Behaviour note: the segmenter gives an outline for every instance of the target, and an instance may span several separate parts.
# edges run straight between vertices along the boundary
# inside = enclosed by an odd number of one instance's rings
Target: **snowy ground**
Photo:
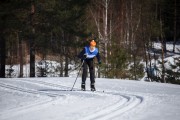
[[[24,78],[23,79],[17,78],[9,79],[11,78],[0,79],[0,120],[179,120],[180,112],[180,86],[178,85],[145,82],[135,81],[130,81],[106,79],[96,79],[96,84],[97,92],[85,91],[80,91],[80,77],[75,86],[75,91],[69,91],[71,88],[75,79],[76,78],[70,78]],[[87,81],[87,88],[89,91],[89,78]]]

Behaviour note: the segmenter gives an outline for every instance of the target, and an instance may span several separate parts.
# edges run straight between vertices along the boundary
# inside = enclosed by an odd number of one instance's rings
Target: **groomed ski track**
[[[97,91],[93,92],[88,90],[86,91],[79,91],[80,85],[80,78],[72,91],[70,91],[73,83],[73,78],[69,80],[61,82],[60,78],[54,80],[50,80],[42,78],[41,79],[35,78],[34,79],[30,78],[25,78],[21,79],[17,78],[15,79],[2,79],[0,82],[0,90],[6,91],[9,94],[15,95],[22,96],[26,99],[27,98],[34,100],[33,102],[26,103],[26,100],[22,101],[25,103],[21,105],[16,99],[17,106],[11,107],[7,107],[4,109],[0,109],[0,119],[3,120],[17,119],[28,120],[26,116],[30,116],[37,112],[39,113],[36,114],[43,113],[42,111],[49,112],[53,115],[53,120],[59,120],[60,115],[50,112],[51,108],[53,110],[60,111],[64,116],[61,118],[67,120],[69,119],[78,120],[111,120],[128,119],[132,119],[135,114],[142,112],[144,108],[153,103],[149,103],[146,101],[150,101],[154,98],[150,95],[146,96],[148,95],[141,94],[134,92],[124,92],[125,90],[121,91],[112,89],[97,88]],[[44,116],[43,118],[40,114],[37,118],[35,114],[34,119],[42,119],[46,118],[46,120],[51,119]],[[65,111],[63,111],[65,106],[69,106],[73,108],[65,108]],[[19,117],[24,114],[24,118]],[[74,117],[67,116],[70,115],[74,115]],[[166,96],[165,94],[162,98]],[[66,112],[65,114],[61,112]],[[159,99],[159,103],[161,102]],[[78,111],[83,110],[80,112]]]
[[[112,101],[112,103],[111,104],[107,106],[103,106],[97,111],[95,111],[92,113],[79,119],[80,120],[94,120],[96,119],[101,120],[99,119],[105,120],[109,120],[118,117],[125,112],[127,112],[134,108],[143,102],[143,97],[140,96],[124,94],[113,92],[108,91],[106,92],[96,91],[98,92],[84,91],[80,91],[75,88],[74,91],[70,91],[71,87],[66,86],[62,85],[56,84],[51,83],[40,80],[22,79],[16,79],[12,82],[16,83],[15,85],[11,84],[12,80],[11,79],[8,83],[8,80],[2,82],[1,80],[0,83],[0,87],[14,91],[23,92],[25,93],[39,95],[48,97],[43,101],[42,102],[40,101],[36,102],[33,104],[25,106],[18,108],[14,108],[12,109],[1,113],[1,117],[4,118],[2,117],[6,118],[8,115],[9,114],[13,114],[15,110],[16,111],[21,111],[25,110],[30,109],[38,105],[41,105],[49,103],[55,101],[66,99],[67,96],[66,93],[68,94],[72,94],[74,97],[78,92],[78,96],[82,94],[83,95],[87,95],[91,94],[91,95],[110,96],[114,96],[119,99],[116,100],[118,101]],[[49,90],[38,90],[31,88],[26,87],[29,85],[25,85],[27,86],[25,87],[19,85],[29,84],[31,86],[32,84],[42,86],[50,87],[51,89],[53,88],[58,90],[58,94],[56,90],[48,92],[47,91]],[[60,92],[63,91],[63,93]]]

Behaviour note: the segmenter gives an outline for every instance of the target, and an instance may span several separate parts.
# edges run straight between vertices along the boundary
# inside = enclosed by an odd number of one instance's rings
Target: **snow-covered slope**
[[[106,79],[96,79],[96,85],[97,91],[93,92],[89,91],[89,78],[87,81],[87,87],[88,91],[79,91],[81,81],[79,77],[75,86],[74,91],[70,91],[71,88],[75,79],[76,78],[27,78],[19,79],[21,78],[7,79],[9,78],[4,79],[0,78],[0,120],[179,120],[180,112],[180,86],[176,85],[169,84],[155,83],[135,81],[130,81]]]

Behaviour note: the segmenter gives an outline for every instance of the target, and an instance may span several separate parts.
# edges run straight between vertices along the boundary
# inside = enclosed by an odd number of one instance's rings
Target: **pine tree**
[[[166,69],[166,78],[168,83],[179,84],[180,84],[180,57],[176,57],[178,58],[172,58],[174,59],[174,63],[169,63],[169,65],[170,67]]]
[[[157,76],[159,77],[161,82],[164,82],[165,78],[165,74],[166,70],[165,65],[167,62],[167,60],[163,60],[162,62],[162,60],[158,60],[159,68],[158,66],[157,70],[160,75],[161,76]]]
[[[24,11],[27,6],[28,0],[1,0],[0,3],[0,22],[0,56],[0,77],[5,77],[5,69],[7,54],[7,48],[6,48],[8,44],[7,43],[9,36],[15,33],[18,33],[23,30],[21,29],[25,26],[24,25],[22,22],[24,15]]]

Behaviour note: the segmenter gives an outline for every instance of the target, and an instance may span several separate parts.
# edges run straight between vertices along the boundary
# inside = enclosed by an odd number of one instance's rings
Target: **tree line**
[[[23,77],[23,68],[25,52],[29,55],[30,71],[30,77],[35,77],[35,67],[36,55],[40,53],[41,59],[47,59],[48,55],[56,56],[61,65],[60,70],[60,76],[68,76],[69,67],[68,66],[72,62],[77,63],[77,59],[76,56],[83,46],[87,44],[88,40],[95,39],[97,42],[103,62],[102,66],[98,70],[98,76],[101,77],[132,79],[138,80],[144,76],[144,68],[152,68],[151,60],[160,57],[161,59],[162,69],[160,79],[162,82],[166,82],[166,70],[164,66],[164,59],[166,56],[166,41],[172,41],[174,46],[172,52],[176,53],[175,46],[177,41],[180,37],[180,2],[176,0],[116,0],[52,0],[48,1],[40,0],[0,0],[0,14],[1,20],[0,24],[1,28],[0,45],[0,77],[5,77],[5,65],[10,64],[20,64],[20,70],[19,77]],[[155,50],[153,44],[154,41],[159,41],[162,45],[161,51]],[[142,59],[146,64],[142,65]],[[152,55],[152,50],[155,55]],[[23,46],[24,43],[26,47]]]

